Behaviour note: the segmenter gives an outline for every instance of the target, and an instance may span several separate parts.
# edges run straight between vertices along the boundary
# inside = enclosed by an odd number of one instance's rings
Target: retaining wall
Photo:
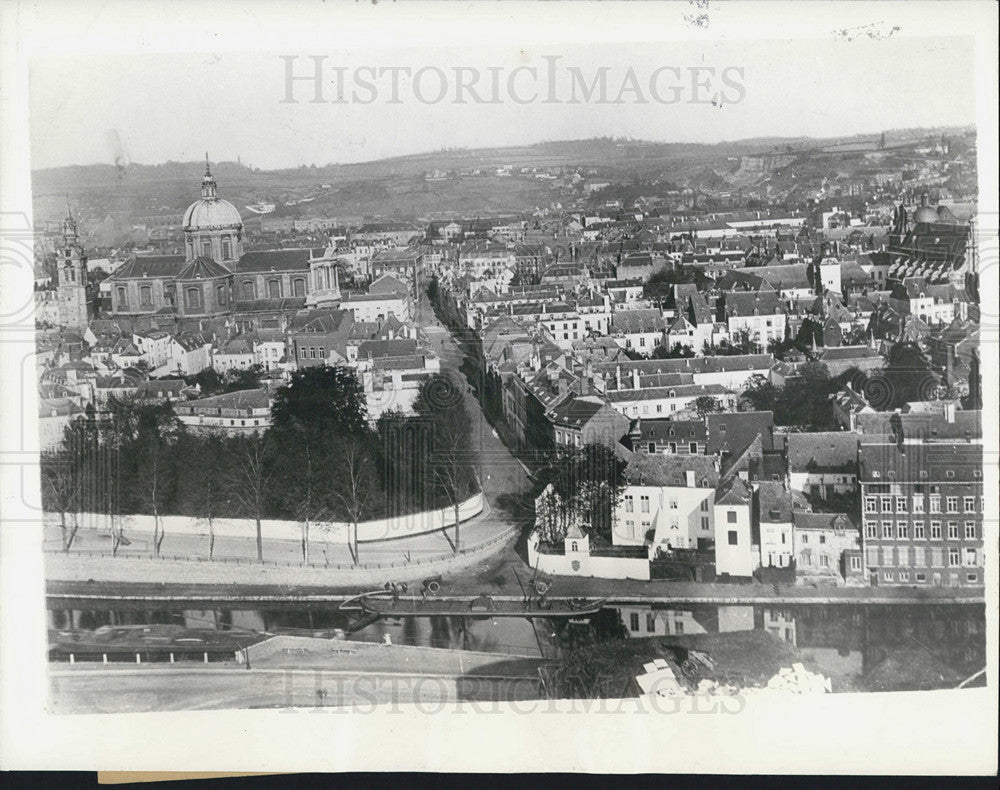
[[[453,507],[437,509],[398,517],[362,522],[358,523],[358,542],[373,542],[409,537],[440,530],[455,523]],[[194,517],[169,515],[160,517],[164,533],[172,535],[189,535],[207,537],[209,533],[207,522]],[[213,521],[214,532],[217,538],[231,537],[256,540],[256,522],[252,519],[220,519]],[[261,523],[262,534],[269,540],[301,540],[300,522],[264,518]],[[323,534],[330,543],[347,543],[349,536],[353,539],[353,527],[347,523],[318,521],[311,524],[313,534]],[[123,528],[125,534],[143,533],[154,534],[154,516],[143,514],[116,516],[116,523]],[[75,515],[81,531],[111,532],[111,520],[107,513],[80,513]],[[482,512],[486,503],[481,492],[461,503],[459,510],[459,521],[466,521]],[[60,514],[45,512],[44,519],[45,526],[59,526]],[[67,523],[72,523],[73,515],[67,513]]]

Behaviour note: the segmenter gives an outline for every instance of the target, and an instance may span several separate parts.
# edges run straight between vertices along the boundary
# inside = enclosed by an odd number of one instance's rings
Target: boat
[[[604,599],[566,598],[549,599],[544,596],[533,596],[520,599],[495,599],[490,595],[437,598],[423,596],[411,596],[382,592],[364,594],[341,604],[341,609],[359,608],[366,617],[387,618],[391,617],[440,616],[542,618],[580,618],[596,614],[605,604]]]

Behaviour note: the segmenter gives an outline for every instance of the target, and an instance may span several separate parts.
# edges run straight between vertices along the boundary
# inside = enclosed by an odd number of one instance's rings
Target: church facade
[[[324,249],[287,249],[243,252],[244,229],[240,214],[232,204],[218,196],[217,183],[207,163],[202,181],[201,198],[186,209],[182,223],[185,240],[185,255],[157,256],[138,256],[119,268],[111,277],[111,312],[115,318],[130,319],[153,317],[161,324],[174,319],[179,323],[236,317],[243,329],[284,329],[291,314],[317,302],[313,292],[322,292],[323,306],[336,306],[340,300],[336,260]]]

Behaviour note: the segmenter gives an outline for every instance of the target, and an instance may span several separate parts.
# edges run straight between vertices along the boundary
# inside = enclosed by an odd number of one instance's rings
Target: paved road
[[[448,329],[440,323],[435,315],[425,292],[420,291],[417,314],[431,346],[441,357],[442,367],[458,373],[463,387],[463,395],[466,407],[473,421],[473,444],[478,455],[479,470],[483,490],[492,504],[497,505],[497,496],[522,492],[530,489],[530,482],[522,466],[499,438],[486,418],[478,401],[466,386],[466,380],[459,372],[466,355]]]

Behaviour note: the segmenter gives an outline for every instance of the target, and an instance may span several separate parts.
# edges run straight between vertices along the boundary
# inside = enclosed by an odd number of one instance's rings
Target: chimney
[[[695,476],[696,474],[694,470],[685,470],[686,486],[689,487],[696,487],[696,481]]]
[[[615,374],[616,384],[616,388],[620,390],[622,387],[621,366],[617,364]]]
[[[640,376],[638,368],[633,368],[632,373],[632,389],[636,390],[640,389]]]

